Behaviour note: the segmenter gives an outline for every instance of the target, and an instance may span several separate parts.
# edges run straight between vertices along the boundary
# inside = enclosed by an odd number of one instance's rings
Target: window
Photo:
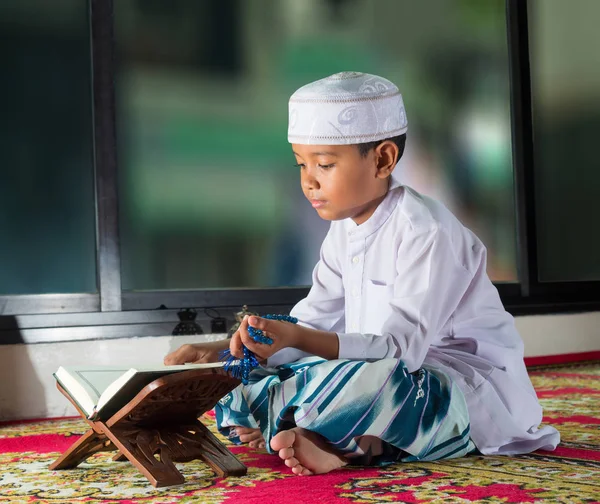
[[[404,182],[443,201],[489,246],[489,273],[495,281],[516,281],[516,249],[510,131],[509,68],[504,1],[468,2],[389,0],[282,2],[198,2],[194,0],[161,3],[121,0],[115,4],[117,60],[117,105],[122,275],[124,290],[255,288],[308,285],[328,223],[321,220],[305,200],[299,187],[299,174],[286,137],[288,97],[301,85],[336,72],[356,69],[386,76],[399,85],[406,104],[410,122],[406,155],[400,165]]]
[[[0,87],[5,98],[0,156],[0,344],[167,334],[176,325],[178,308],[197,308],[204,331],[210,331],[208,307],[217,307],[230,321],[243,303],[262,312],[286,311],[304,295],[327,226],[303,199],[294,160],[286,140],[288,97],[300,85],[338,71],[359,70],[384,75],[398,84],[404,96],[410,123],[401,176],[406,184],[439,199],[482,238],[489,251],[488,270],[507,308],[514,314],[600,309],[599,237],[592,230],[598,210],[598,165],[592,145],[600,116],[598,63],[592,21],[600,14],[597,0],[561,1],[481,0],[206,0],[105,0],[46,2],[40,0],[0,1],[0,34],[10,43],[0,45],[5,70]]]
[[[0,19],[2,75],[0,86],[3,102],[0,118],[0,265],[0,295],[96,292],[94,191],[92,145],[92,111],[88,12],[84,2],[73,0],[54,5],[47,2],[31,0],[8,0],[0,3]]]
[[[539,280],[543,282],[600,280],[600,234],[596,232],[600,210],[600,163],[596,147],[600,130],[600,56],[595,48],[600,41],[596,20],[600,18],[600,2],[593,0],[578,0],[567,2],[557,0],[529,1],[531,41],[530,45],[535,152],[536,207],[539,245]]]

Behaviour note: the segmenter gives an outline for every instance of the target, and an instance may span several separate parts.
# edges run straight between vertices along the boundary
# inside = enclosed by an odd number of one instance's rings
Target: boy
[[[245,318],[229,343],[232,355],[242,357],[242,343],[262,359],[264,366],[252,372],[249,385],[235,390],[217,405],[217,421],[222,432],[245,442],[267,447],[278,454],[296,475],[324,473],[349,463],[382,464],[395,461],[428,460],[462,456],[476,449],[483,454],[515,454],[557,447],[560,434],[551,427],[538,428],[543,415],[523,363],[523,343],[486,272],[486,250],[480,240],[440,204],[402,185],[391,175],[404,150],[408,122],[399,88],[384,78],[361,73],[342,72],[304,86],[291,96],[288,138],[298,162],[304,194],[321,217],[332,222],[313,275],[312,291],[290,313],[299,320],[298,325],[255,317]],[[165,358],[166,364],[213,361],[224,342],[182,347]],[[272,345],[257,344],[248,336],[248,324],[263,331],[274,340]]]

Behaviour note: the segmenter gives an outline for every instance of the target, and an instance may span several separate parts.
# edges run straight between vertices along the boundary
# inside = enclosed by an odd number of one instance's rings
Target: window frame
[[[213,307],[229,321],[244,303],[261,312],[286,312],[308,293],[309,287],[289,287],[258,289],[213,289],[146,291],[123,291],[121,285],[115,91],[115,49],[113,0],[89,0],[91,63],[93,99],[94,180],[96,225],[96,256],[98,293],[0,296],[0,344],[57,342],[112,338],[168,335],[178,321],[177,310],[190,307],[198,310],[198,322],[208,334],[212,316],[206,310]],[[506,0],[506,15],[509,61],[512,155],[514,178],[518,258],[518,283],[495,283],[507,310],[514,315],[584,312],[600,310],[600,281],[578,282],[539,282],[538,277],[538,251],[536,233],[533,127],[527,2],[520,0]]]

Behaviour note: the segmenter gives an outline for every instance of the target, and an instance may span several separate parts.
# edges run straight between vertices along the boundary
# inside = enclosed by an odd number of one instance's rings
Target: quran
[[[202,459],[220,476],[245,476],[247,469],[200,420],[221,399],[241,383],[240,379],[231,375],[221,363],[207,364],[127,368],[107,367],[60,367],[54,375],[58,390],[71,402],[90,427],[88,431],[73,443],[69,449],[50,465],[50,470],[61,470],[74,468],[94,454],[103,451],[116,451],[113,461],[129,461],[156,487],[181,484],[185,479],[174,463]]]
[[[183,371],[223,367],[223,363],[211,363],[207,364],[189,364],[172,366],[134,367],[129,368],[109,366],[61,367],[53,375],[63,388],[90,420],[108,418],[126,404],[145,386],[160,377]]]

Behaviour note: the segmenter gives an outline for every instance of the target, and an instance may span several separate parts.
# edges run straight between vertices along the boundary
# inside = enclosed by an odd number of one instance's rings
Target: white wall
[[[184,343],[196,341],[221,339],[225,335],[203,335],[205,336],[175,337],[170,336],[26,345],[10,345],[0,346],[0,420],[53,417],[76,415],[76,411],[67,400],[57,391],[52,373],[61,365],[77,365],[83,363],[109,365],[161,364],[164,355]],[[517,326],[524,340],[526,356],[537,356],[600,350],[600,312],[583,314],[517,317]]]

